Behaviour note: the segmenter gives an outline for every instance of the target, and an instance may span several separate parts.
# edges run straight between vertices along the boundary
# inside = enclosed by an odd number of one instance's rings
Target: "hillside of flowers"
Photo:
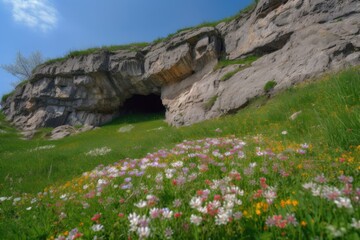
[[[171,149],[162,149],[148,154],[140,159],[124,159],[108,166],[100,166],[61,186],[53,186],[36,195],[0,196],[1,222],[12,221],[19,227],[12,230],[19,234],[19,238],[46,239],[240,239],[360,239],[360,195],[359,166],[360,146],[354,147],[348,152],[338,152],[336,157],[316,152],[315,143],[290,143],[286,141],[287,133],[283,131],[283,141],[274,141],[261,136],[239,138],[234,136],[211,138],[189,141],[185,140]]]

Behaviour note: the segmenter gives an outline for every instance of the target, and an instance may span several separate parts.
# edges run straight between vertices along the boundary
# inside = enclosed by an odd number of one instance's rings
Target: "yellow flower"
[[[295,208],[298,204],[298,201],[296,200],[292,200],[292,204]]]
[[[307,223],[305,221],[301,221],[300,225],[303,227],[306,227]]]
[[[63,234],[65,235],[63,236],[68,236],[69,232],[67,231],[66,230]]]
[[[258,209],[255,210],[257,211],[255,211],[257,215],[260,215],[261,213],[262,212]]]

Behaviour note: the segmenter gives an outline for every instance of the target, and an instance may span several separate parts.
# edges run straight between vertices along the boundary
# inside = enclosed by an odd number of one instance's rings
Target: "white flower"
[[[2,202],[6,200],[8,200],[8,198],[6,197],[0,197],[0,202]]]
[[[172,217],[173,213],[172,211],[166,208],[165,207],[162,211],[162,216],[166,219],[170,219]]]
[[[150,235],[150,228],[148,227],[141,227],[137,229],[137,233],[140,239],[148,238]]]
[[[285,130],[280,133],[283,135],[285,135],[289,133]]]
[[[229,222],[229,218],[231,214],[231,212],[225,211],[222,209],[221,208],[219,212],[217,216],[216,214],[215,220],[215,224],[218,225],[224,225],[228,223]]]
[[[91,156],[93,157],[106,155],[108,153],[112,151],[110,148],[106,147],[101,147],[103,148],[97,148],[90,151],[84,154],[87,156]]]
[[[145,201],[140,201],[139,203],[135,203],[134,205],[139,208],[143,208],[147,206],[147,202]]]
[[[352,208],[351,201],[349,198],[344,197],[340,197],[336,200],[334,200],[335,205],[336,204],[338,208],[341,208],[342,207],[351,209]]]
[[[198,207],[197,210],[198,211],[201,213],[205,214],[209,211],[208,210],[206,206],[202,207]]]
[[[32,207],[29,207],[25,209],[28,210],[28,211],[32,209]]]
[[[236,194],[242,196],[244,195],[244,191],[242,190],[237,186],[230,186],[232,187],[227,187],[227,192],[230,193]]]
[[[55,145],[47,145],[43,146],[40,146],[33,149],[29,150],[30,152],[42,150],[46,150],[50,149],[55,148]]]
[[[338,229],[335,226],[329,225],[326,227],[328,231],[329,231],[332,236],[333,237],[335,238],[343,236],[346,232],[346,229],[343,227],[342,227]]]
[[[264,198],[265,197],[268,204],[272,204],[274,199],[276,198],[276,190],[274,188],[270,187],[269,186],[268,190],[266,190],[263,194]]]
[[[360,220],[356,220],[355,218],[352,218],[352,222],[351,226],[356,229],[360,229]]]
[[[193,197],[190,202],[190,206],[193,208],[198,208],[202,206],[202,201],[200,197]]]
[[[166,178],[171,179],[176,171],[175,169],[166,169],[165,172]]]
[[[183,166],[183,162],[182,161],[178,161],[171,164],[171,166],[175,168],[181,168]]]
[[[309,145],[306,143],[302,144],[300,146],[305,149],[309,148]]]
[[[140,221],[140,216],[135,213],[131,213],[128,217],[128,219],[130,222],[130,231],[136,231],[138,225]]]
[[[312,182],[308,182],[310,183],[306,183],[302,185],[303,187],[304,188],[308,190],[308,189],[312,189],[318,186],[314,183]]]
[[[196,225],[197,226],[199,226],[201,224],[202,220],[202,218],[196,215],[192,214],[190,218],[190,222]]]
[[[102,231],[104,227],[104,226],[100,224],[96,224],[92,226],[91,229],[95,232]]]

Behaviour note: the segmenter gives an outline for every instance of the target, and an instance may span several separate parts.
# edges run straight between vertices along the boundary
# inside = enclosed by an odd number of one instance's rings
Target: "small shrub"
[[[218,95],[215,95],[209,99],[204,105],[204,109],[207,111],[211,109],[215,103],[218,97]]]
[[[270,80],[272,81],[269,81],[265,84],[264,89],[265,92],[267,93],[273,89],[277,84],[274,80]]]
[[[13,90],[12,92],[5,94],[2,96],[1,102],[6,102],[6,101],[14,92]]]
[[[227,73],[223,76],[222,76],[220,80],[223,81],[225,81],[229,79],[233,76],[238,72],[242,69],[241,68],[237,68],[239,69],[236,69]]]
[[[149,45],[149,43],[145,42],[140,42],[138,43],[134,43],[122,45],[115,45],[98,47],[90,48],[82,50],[79,50],[71,51],[63,57],[48,60],[42,65],[53,64],[51,63],[61,62],[74,57],[84,56],[96,53],[101,51],[105,51],[114,52],[119,50],[123,50],[136,51]]]
[[[261,56],[251,55],[244,58],[231,60],[224,59],[219,61],[215,67],[214,66],[214,71],[225,67],[230,65],[239,64],[245,65],[242,69],[249,67],[252,63],[258,59]]]

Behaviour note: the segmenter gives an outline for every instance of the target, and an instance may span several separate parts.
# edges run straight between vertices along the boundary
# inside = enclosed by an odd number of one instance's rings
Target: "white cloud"
[[[50,4],[48,0],[2,0],[4,3],[11,4],[12,8],[12,13],[13,17],[16,22],[22,23],[32,28],[38,28],[45,32],[52,29],[56,26],[57,22],[57,12],[55,8]]]

